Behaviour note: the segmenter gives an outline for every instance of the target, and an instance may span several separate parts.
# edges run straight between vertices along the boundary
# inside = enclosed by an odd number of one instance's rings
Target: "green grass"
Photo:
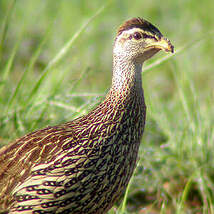
[[[75,0],[71,1],[35,0],[1,0],[0,6],[0,145],[4,145],[17,138],[33,130],[67,121],[86,113],[103,98],[111,84],[112,50],[113,39],[117,28],[127,18],[139,16],[147,19],[158,26],[162,33],[171,40],[177,53],[169,57],[162,52],[144,65],[143,82],[147,106],[147,120],[145,132],[140,149],[138,165],[122,203],[115,206],[109,213],[160,213],[164,214],[173,213],[181,214],[186,213],[214,213],[214,110],[213,106],[214,94],[214,75],[213,71],[214,45],[213,17],[214,5],[212,0],[208,0],[203,3],[194,0],[184,1],[165,1],[160,4],[159,0],[131,1],[127,0],[121,1],[83,1]]]

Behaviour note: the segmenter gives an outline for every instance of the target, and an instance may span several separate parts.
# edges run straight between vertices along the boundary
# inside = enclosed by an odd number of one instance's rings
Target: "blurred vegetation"
[[[162,63],[154,66],[147,72],[143,73],[143,83],[148,111],[146,127],[140,150],[138,166],[123,202],[108,213],[214,213],[214,110],[213,106],[214,94],[214,75],[213,71],[214,47],[214,5],[212,0],[201,1],[189,0],[171,1],[145,0],[125,1],[115,0],[109,1],[63,0],[59,1],[47,0],[0,0],[0,145],[4,145],[20,136],[36,129],[70,120],[87,112],[103,99],[111,83],[112,55],[112,47],[116,29],[125,20],[131,17],[144,17],[156,25],[166,37],[170,39],[177,50],[185,46],[181,51]],[[144,65],[147,66],[166,55],[161,53]]]

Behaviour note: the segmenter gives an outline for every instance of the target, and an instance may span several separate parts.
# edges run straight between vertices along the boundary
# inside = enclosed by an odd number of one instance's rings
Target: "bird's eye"
[[[142,38],[142,34],[138,32],[135,32],[133,36],[136,40],[138,40]]]

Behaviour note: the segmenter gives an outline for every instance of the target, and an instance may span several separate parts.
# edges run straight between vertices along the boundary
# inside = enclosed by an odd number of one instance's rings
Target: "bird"
[[[112,81],[110,88],[102,102],[88,113],[73,120],[56,126],[51,126],[29,133],[0,149],[0,213],[17,214],[41,214],[45,213],[70,214],[104,214],[108,212],[124,193],[135,168],[138,157],[138,152],[144,129],[146,118],[146,108],[142,83],[142,64],[161,50],[173,53],[174,47],[169,40],[162,35],[158,28],[143,18],[131,18],[123,23],[117,31],[113,47],[113,58]]]

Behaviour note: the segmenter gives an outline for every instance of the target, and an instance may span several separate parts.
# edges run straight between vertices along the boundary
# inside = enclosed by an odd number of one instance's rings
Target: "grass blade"
[[[49,70],[55,65],[60,62],[60,61],[66,54],[72,46],[73,44],[80,35],[86,28],[89,24],[91,22],[106,8],[106,5],[105,5],[101,7],[92,17],[88,19],[88,21],[83,24],[80,28],[71,38],[62,48],[56,56],[51,60],[43,71],[42,75],[36,83],[30,94],[28,99],[26,103],[27,103],[31,102],[32,98],[38,93],[38,90],[43,82],[45,78],[48,74]]]
[[[12,0],[12,2],[10,4],[4,20],[2,26],[2,34],[0,40],[0,60],[2,56],[3,46],[7,33],[11,17],[16,1],[17,0]]]

